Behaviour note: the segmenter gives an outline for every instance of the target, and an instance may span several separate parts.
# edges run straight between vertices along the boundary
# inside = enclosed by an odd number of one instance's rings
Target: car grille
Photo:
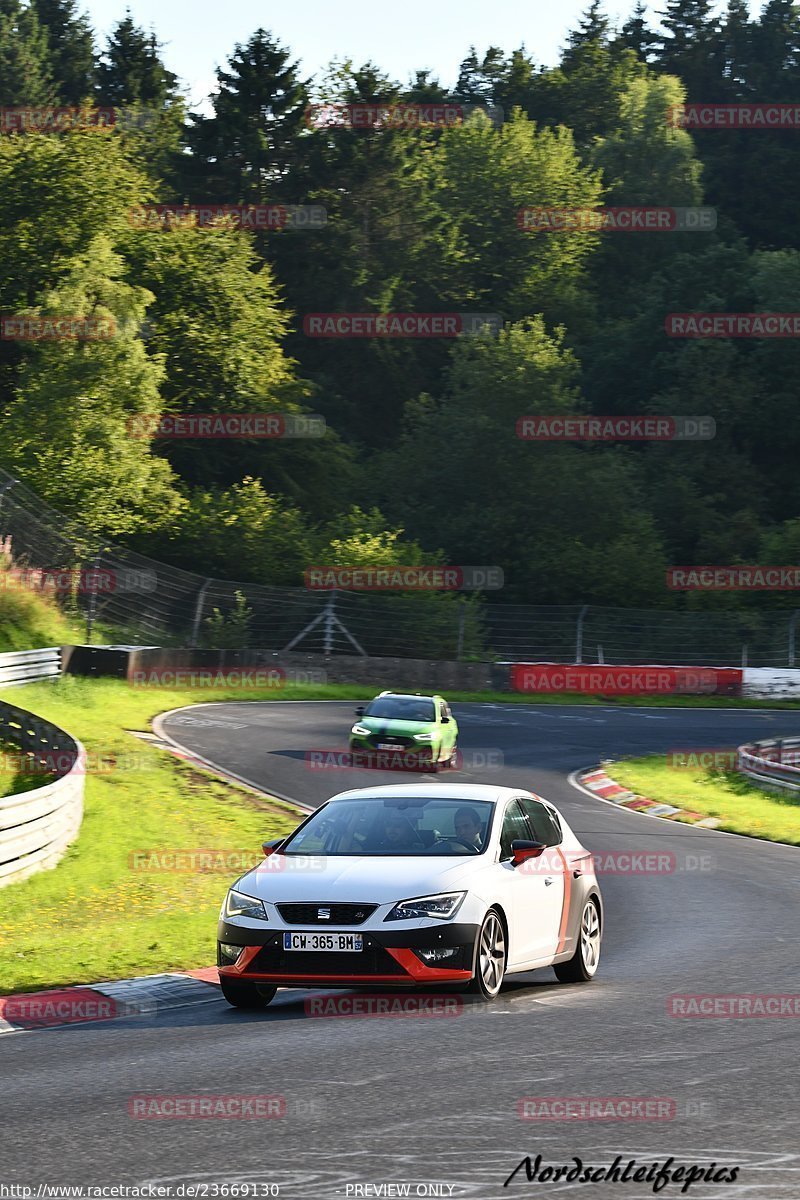
[[[413,737],[407,737],[374,733],[367,740],[374,749],[379,745],[388,745],[399,750],[411,748],[417,745]]]
[[[359,953],[307,952],[283,951],[282,940],[276,940],[261,949],[248,966],[248,973],[285,974],[300,976],[331,977],[357,975],[394,975],[407,978],[407,973],[386,950],[369,939],[365,939],[364,950]]]
[[[328,927],[360,925],[372,915],[378,906],[374,904],[330,903],[322,902],[318,903],[286,903],[276,905],[283,920],[289,925],[323,925]],[[327,912],[329,916],[320,916],[320,911]]]

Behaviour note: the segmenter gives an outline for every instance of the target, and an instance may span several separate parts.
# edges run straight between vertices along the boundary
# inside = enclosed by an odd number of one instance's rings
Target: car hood
[[[424,732],[434,732],[436,721],[415,721],[392,718],[365,717],[357,719],[353,724],[360,724],[374,732],[391,733],[399,735],[411,735]]]
[[[241,878],[237,886],[246,894],[271,902],[295,901],[322,902],[326,901],[387,903],[406,898],[465,888],[479,870],[477,856],[441,857],[348,856],[334,857],[295,856],[297,865],[292,865],[292,856],[275,855]],[[282,861],[280,870],[266,865],[273,860]],[[489,865],[485,856],[480,856],[481,865]]]

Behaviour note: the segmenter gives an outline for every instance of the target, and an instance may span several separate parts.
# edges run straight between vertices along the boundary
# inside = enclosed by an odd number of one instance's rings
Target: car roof
[[[411,795],[426,799],[447,799],[497,802],[521,795],[531,795],[524,789],[485,784],[452,784],[410,783],[382,785],[346,791],[332,796],[329,800],[354,799],[377,800]]]
[[[373,700],[385,697],[399,698],[402,699],[441,700],[444,698],[437,694],[409,693],[402,693],[390,691],[383,691],[373,698]]]

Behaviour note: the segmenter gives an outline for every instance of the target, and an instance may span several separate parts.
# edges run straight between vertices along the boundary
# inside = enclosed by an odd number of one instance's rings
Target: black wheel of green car
[[[505,932],[499,913],[494,909],[490,909],[483,922],[478,938],[474,977],[466,990],[487,1000],[495,998],[500,990],[505,972],[507,960],[507,944]]]
[[[600,915],[596,900],[591,896],[585,903],[581,916],[578,944],[572,958],[567,961],[554,965],[554,971],[558,980],[565,983],[588,982],[594,977],[599,964],[601,937]]]
[[[239,1008],[253,1010],[260,1010],[265,1008],[275,996],[278,987],[272,985],[232,980],[220,974],[220,983],[223,996],[230,1005]]]

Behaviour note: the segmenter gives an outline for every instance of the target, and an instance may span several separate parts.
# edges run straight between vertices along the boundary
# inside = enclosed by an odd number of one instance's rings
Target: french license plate
[[[324,952],[361,952],[363,948],[363,939],[362,935],[338,933],[291,932],[283,932],[283,949],[287,951]]]

